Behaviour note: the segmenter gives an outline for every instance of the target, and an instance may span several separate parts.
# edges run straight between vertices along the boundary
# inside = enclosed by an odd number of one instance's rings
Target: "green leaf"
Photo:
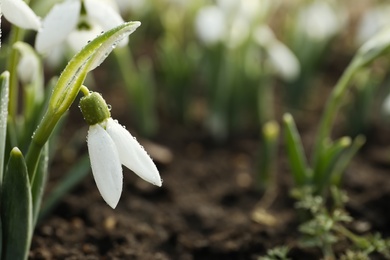
[[[331,175],[331,182],[338,187],[340,187],[341,179],[343,173],[348,166],[352,159],[364,144],[366,140],[366,138],[362,135],[358,135],[353,141],[350,147],[341,155],[339,159],[335,164],[330,175]]]
[[[9,92],[9,72],[5,72],[0,75],[0,192],[3,180],[4,158],[6,158],[5,153],[7,127]],[[2,227],[1,214],[0,217],[0,257],[2,253]]]
[[[296,185],[301,186],[307,184],[310,180],[309,172],[309,168],[307,162],[300,137],[293,118],[290,114],[286,113],[283,117],[283,120],[285,128],[285,139],[288,156],[291,168]]]
[[[5,151],[6,138],[7,128],[8,107],[9,95],[9,72],[5,72],[0,75],[0,188],[3,178]]]
[[[354,67],[362,67],[368,64],[377,58],[385,53],[390,50],[390,25],[381,30],[372,37],[360,47],[358,51],[353,60]]]
[[[10,157],[4,177],[1,202],[2,208],[1,213],[3,229],[3,245],[2,260],[12,260],[27,259],[32,233],[32,201],[30,189],[30,185],[24,158],[21,152],[18,148],[14,148],[11,152]]]
[[[49,142],[47,142],[44,148],[38,164],[36,173],[32,182],[31,188],[33,208],[33,225],[35,226],[40,208],[45,186],[46,186],[48,170],[49,155],[48,150],[49,152]]]
[[[259,159],[259,172],[256,180],[258,187],[266,189],[270,185],[274,182],[274,177],[275,175],[278,146],[278,141],[280,134],[280,130],[279,125],[275,120],[270,120],[263,125],[262,130],[263,141],[262,146],[262,152]]]
[[[315,192],[320,192],[325,188],[329,186],[330,184],[331,175],[333,171],[335,165],[345,151],[350,147],[351,143],[351,137],[342,137],[333,143],[329,141],[322,146],[323,148],[316,165],[312,166],[314,167],[313,181],[315,188]]]
[[[70,61],[62,73],[53,92],[49,106],[57,113],[62,114],[68,109],[76,97],[85,78],[87,73],[101,64],[121,40],[128,36],[140,26],[140,22],[127,22],[102,34],[89,43],[78,53]]]

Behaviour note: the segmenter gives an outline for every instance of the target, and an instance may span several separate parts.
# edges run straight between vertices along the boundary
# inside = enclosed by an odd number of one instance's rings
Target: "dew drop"
[[[107,106],[107,107],[110,112],[112,108],[112,107],[109,103]]]

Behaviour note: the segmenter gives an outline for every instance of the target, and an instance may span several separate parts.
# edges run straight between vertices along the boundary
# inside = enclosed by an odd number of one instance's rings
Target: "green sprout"
[[[333,141],[331,135],[331,130],[339,109],[348,90],[351,81],[357,72],[368,65],[374,60],[388,51],[390,47],[390,28],[386,28],[370,40],[360,48],[344,72],[334,88],[326,104],[325,110],[321,119],[317,134],[315,140],[312,156],[310,162],[306,157],[300,137],[293,118],[290,114],[285,114],[283,120],[285,131],[285,140],[287,148],[288,156],[294,180],[297,187],[302,187],[308,185],[314,188],[315,193],[322,194],[327,191],[331,185],[340,185],[342,175],[352,158],[362,146],[365,142],[365,137],[359,135],[352,140],[350,137],[342,137]]]

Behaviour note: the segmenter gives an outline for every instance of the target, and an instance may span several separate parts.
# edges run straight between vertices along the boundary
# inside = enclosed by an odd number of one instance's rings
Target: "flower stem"
[[[9,115],[14,121],[17,113],[18,101],[18,92],[17,71],[17,67],[19,55],[16,49],[12,48],[13,44],[23,38],[24,32],[23,30],[15,26],[13,26],[10,38],[9,46],[11,47],[7,65],[7,69],[10,73],[9,84],[9,102],[8,109]]]
[[[34,178],[34,174],[38,163],[42,148],[45,144],[49,138],[54,128],[62,115],[54,113],[52,109],[48,109],[45,114],[39,126],[36,131],[33,135],[32,140],[26,155],[26,163],[30,181],[32,182]]]
[[[320,122],[319,131],[316,137],[314,149],[313,153],[314,155],[312,159],[312,165],[315,169],[315,165],[318,163],[319,157],[321,153],[323,141],[325,138],[329,137],[333,123],[337,114],[337,112],[341,104],[341,100],[345,94],[349,83],[352,77],[358,68],[353,60],[347,68],[337,83],[330,96],[326,105],[325,110]]]

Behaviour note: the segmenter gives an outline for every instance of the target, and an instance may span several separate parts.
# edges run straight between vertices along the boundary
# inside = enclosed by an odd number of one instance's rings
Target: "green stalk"
[[[263,151],[259,160],[260,164],[259,171],[257,175],[256,182],[257,186],[261,189],[267,189],[270,185],[274,185],[276,178],[275,173],[276,175],[276,165],[278,146],[278,141],[280,130],[279,125],[276,121],[272,120],[267,122],[263,126],[262,131],[263,141],[262,148]]]
[[[9,114],[13,121],[15,120],[17,111],[18,103],[18,88],[17,67],[18,63],[19,55],[18,51],[14,48],[12,48],[15,43],[23,39],[24,35],[24,30],[16,26],[13,26],[12,29],[9,44],[11,50],[8,58],[7,69],[10,73],[9,84],[10,88],[9,93]],[[24,0],[25,4],[29,4],[30,0]]]
[[[331,129],[339,108],[341,104],[342,99],[345,94],[348,87],[348,84],[356,70],[354,59],[344,72],[342,76],[337,83],[330,96],[327,102],[323,116],[322,116],[318,132],[315,142],[313,154],[312,163],[313,168],[315,168],[319,160],[319,157],[322,152],[323,148],[323,139],[330,137]]]
[[[18,88],[17,67],[18,63],[19,55],[18,51],[13,48],[10,48],[10,53],[8,58],[7,69],[10,73],[9,82],[9,105],[8,109],[9,115],[12,119],[14,121],[16,117],[18,104],[18,92],[19,94]],[[13,26],[11,33],[9,45],[11,46],[15,43],[19,41],[23,38],[24,34],[23,30],[18,27]]]
[[[297,129],[293,118],[290,114],[286,113],[283,117],[283,121],[285,129],[284,134],[288,157],[294,180],[296,186],[301,187],[310,183],[311,177],[311,170],[307,162],[302,143],[300,136]]]

